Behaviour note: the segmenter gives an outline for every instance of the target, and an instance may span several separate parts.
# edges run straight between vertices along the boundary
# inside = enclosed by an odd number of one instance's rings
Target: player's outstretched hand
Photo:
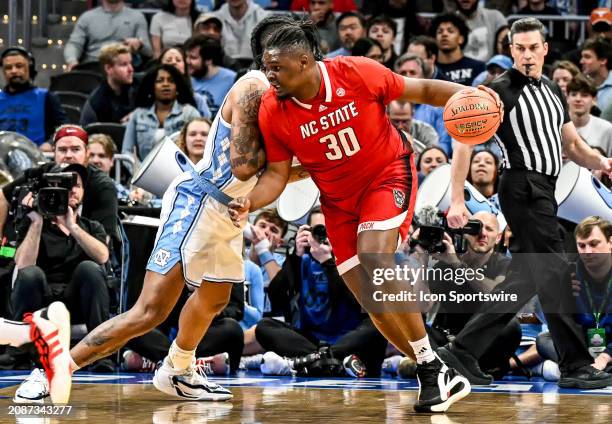
[[[486,92],[492,96],[495,100],[498,107],[499,107],[500,113],[500,122],[503,122],[504,112],[504,105],[499,96],[495,91],[490,88],[483,85],[479,85],[477,88]]]
[[[240,228],[242,220],[247,221],[250,207],[250,200],[245,197],[238,197],[230,202],[228,205],[228,212],[232,221],[235,226]]]
[[[466,207],[464,202],[459,203],[452,203],[449,209],[446,217],[448,224],[451,228],[460,228],[464,227],[467,223],[469,217],[469,213]]]

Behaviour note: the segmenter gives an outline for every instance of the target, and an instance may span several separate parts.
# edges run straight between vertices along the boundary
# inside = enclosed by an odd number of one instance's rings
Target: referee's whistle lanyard
[[[610,289],[612,288],[612,275],[607,284],[606,290],[602,301],[597,312],[595,312],[595,305],[588,282],[582,276],[578,269],[577,276],[582,284],[584,285],[587,298],[589,302],[590,309],[593,313],[594,318],[597,330],[599,327],[599,325],[602,315],[605,316],[604,309],[608,302],[608,297],[610,293]]]

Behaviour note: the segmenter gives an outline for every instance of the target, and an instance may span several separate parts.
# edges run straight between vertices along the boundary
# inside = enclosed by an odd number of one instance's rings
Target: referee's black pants
[[[587,350],[583,332],[572,319],[566,301],[571,288],[564,286],[569,265],[563,250],[563,243],[557,217],[557,205],[554,195],[556,178],[530,171],[506,170],[501,179],[499,189],[499,198],[502,211],[513,233],[517,246],[513,250],[513,258],[506,279],[495,288],[494,292],[516,293],[519,300],[511,305],[517,310],[509,311],[508,303],[501,302],[484,304],[480,310],[467,324],[454,340],[457,346],[466,350],[477,358],[481,357],[523,304],[537,294],[543,308],[553,341],[559,355],[559,364],[562,371],[570,371],[593,362]]]

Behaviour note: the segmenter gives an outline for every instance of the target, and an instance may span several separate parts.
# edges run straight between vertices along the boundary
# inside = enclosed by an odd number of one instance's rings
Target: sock
[[[74,360],[71,355],[69,355],[70,359],[70,368],[71,372],[73,372],[78,371],[81,367],[77,365],[75,361]]]
[[[191,364],[195,358],[195,350],[189,351],[181,349],[176,343],[174,340],[169,350],[168,357],[172,366],[176,370],[180,370],[187,369]]]
[[[16,322],[0,318],[0,345],[10,345],[14,347],[18,347],[24,344],[31,342],[30,333],[30,323]]]
[[[416,358],[417,364],[421,364],[425,363],[430,362],[436,359],[436,358],[432,349],[427,335],[425,337],[419,340],[415,341],[409,341],[410,344],[415,354]]]

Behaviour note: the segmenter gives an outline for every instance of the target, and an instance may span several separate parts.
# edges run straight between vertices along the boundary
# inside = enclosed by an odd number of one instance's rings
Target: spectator
[[[106,122],[121,123],[126,122],[135,107],[136,85],[133,78],[134,70],[132,64],[132,58],[129,47],[120,43],[111,43],[101,48],[99,60],[105,74],[105,80],[92,93],[86,102],[81,113],[80,124],[84,126],[96,122]]]
[[[268,13],[258,5],[249,0],[231,0],[224,4],[215,14],[222,22],[222,36],[224,51],[231,57],[235,59],[253,59],[250,43],[251,32],[254,28]]]
[[[129,119],[123,141],[122,153],[136,153],[137,158],[142,161],[159,141],[165,136],[169,136],[181,129],[186,121],[200,116],[195,107],[195,101],[184,78],[175,67],[168,65],[160,65],[147,72],[140,85],[136,99],[136,108]]]
[[[567,99],[569,108],[569,114],[571,119],[574,124],[579,135],[592,147],[599,147],[605,152],[604,156],[608,157],[612,156],[612,123],[597,117],[590,114],[591,109],[594,103],[597,90],[591,82],[581,75],[577,75],[567,86],[568,95]]]
[[[196,7],[196,0],[168,0],[161,11],[157,12],[153,17],[151,21],[150,28],[151,41],[154,59],[159,57],[163,48],[183,44],[192,34],[192,27],[199,14]]]
[[[306,368],[309,375],[316,374],[312,363],[321,358],[328,358],[327,353],[347,364],[362,359],[366,367],[357,375],[349,367],[349,375],[363,377],[367,371],[367,376],[378,376],[384,356],[387,343],[374,326],[368,317],[362,314],[360,306],[341,278],[336,267],[332,249],[325,237],[319,232],[319,238],[311,231],[316,225],[324,228],[325,220],[320,208],[314,208],[308,219],[308,225],[301,226],[297,233],[295,250],[284,263],[282,269],[270,283],[268,290],[273,310],[281,312],[285,319],[284,323],[272,318],[264,318],[258,323],[255,332],[258,341],[267,352],[260,370],[266,374],[289,374]],[[321,351],[323,344],[331,345],[328,351]],[[351,357],[354,353],[359,359]],[[290,360],[281,357],[293,357]]]
[[[591,365],[595,369],[608,372],[612,371],[612,303],[610,303],[610,281],[612,269],[612,224],[608,221],[599,217],[593,216],[584,219],[575,229],[575,239],[579,256],[575,268],[567,271],[567,289],[571,288],[573,295],[571,299],[567,299],[565,306],[574,311],[573,318],[585,336],[586,344],[574,347],[583,352],[583,356],[590,357],[593,361]],[[559,358],[549,332],[538,335],[537,343],[538,351],[543,358],[558,362]]]
[[[203,157],[208,137],[212,124],[210,120],[206,118],[194,118],[186,123],[181,130],[177,142],[178,147],[186,154],[193,164],[197,164]]]
[[[404,51],[404,47],[406,43],[412,36],[424,33],[424,29],[419,18],[417,16],[417,2],[413,1],[381,0],[364,0],[360,8],[361,12],[368,20],[381,15],[389,17],[397,23],[397,27],[395,47],[396,51]]]
[[[419,185],[424,179],[424,178],[436,168],[441,165],[449,163],[449,159],[444,150],[437,146],[431,146],[422,151],[418,157],[416,164],[416,168],[418,172]]]
[[[223,46],[222,35],[222,30],[223,26],[221,20],[214,15],[209,13],[201,14],[197,19],[194,25],[193,36],[202,35],[218,40]],[[241,69],[240,63],[228,55],[224,51],[223,55],[222,66],[236,71]]]
[[[363,38],[356,41],[353,47],[351,54],[353,56],[362,56],[376,61],[383,64],[383,50],[381,44],[377,40],[369,38]]]
[[[89,135],[88,151],[89,163],[97,168],[111,178],[111,171],[114,165],[114,157],[117,152],[117,149],[115,144],[111,137],[105,134],[98,133]],[[129,190],[118,181],[113,180],[117,191],[117,199],[124,204],[129,200]]]
[[[440,146],[445,150],[449,156],[452,152],[452,140],[446,129],[443,118],[443,107],[436,107],[426,104],[413,104],[414,119],[431,125],[437,131]],[[424,78],[424,75],[428,73],[428,69],[425,62],[419,56],[410,53],[406,53],[399,58],[395,65],[395,72],[401,75],[416,78]]]
[[[546,0],[527,0],[527,5],[519,10],[519,14],[524,15],[537,15],[556,16],[560,16],[561,14],[557,8],[547,5]],[[547,34],[547,39],[552,40],[565,41],[565,24],[561,21],[555,21],[553,24],[553,34]],[[546,25],[547,32],[550,27]],[[548,23],[543,19],[544,23]]]
[[[510,57],[503,55],[495,55],[487,62],[486,66],[486,70],[477,76],[472,83],[472,86],[476,87],[479,85],[487,85],[497,77],[513,67],[513,61]]]
[[[586,40],[582,47],[580,64],[582,67],[582,72],[589,78],[590,78],[597,88],[597,105],[601,110],[605,110],[608,105],[612,102],[612,74],[610,70],[612,67],[612,42],[603,38],[597,38]]]
[[[47,163],[37,168],[33,168],[32,172],[37,173],[49,172],[55,165],[70,164],[76,163],[87,167],[88,175],[85,185],[81,216],[93,221],[97,221],[102,224],[106,233],[113,238],[116,238],[118,209],[115,186],[112,180],[100,170],[88,163],[88,134],[81,127],[74,125],[65,125],[58,128],[53,136],[54,158],[55,163]],[[23,185],[27,179],[21,176],[3,187],[0,196],[0,229],[4,229],[9,209],[9,203],[13,198],[15,188]]]
[[[551,74],[551,78],[561,89],[565,97],[567,98],[567,86],[572,80],[575,76],[576,77],[580,72],[579,68],[571,62],[567,60],[561,60],[553,63],[552,68]]]
[[[199,93],[193,92],[191,85],[191,78],[187,70],[187,66],[184,52],[181,47],[171,47],[162,51],[159,60],[159,64],[167,64],[175,67],[183,76],[190,88],[197,106],[198,111],[202,117],[209,118],[212,116],[205,97]]]
[[[510,46],[510,40],[509,36],[510,32],[510,27],[507,25],[502,25],[497,31],[494,38],[494,42],[495,44],[493,50],[495,55],[502,55],[506,56],[511,57]]]
[[[428,146],[438,145],[438,136],[434,128],[430,124],[413,119],[413,105],[409,102],[401,102],[393,99],[387,107],[387,113],[392,124],[399,129],[405,131],[411,135],[415,149],[418,153]]]
[[[118,42],[127,45],[133,55],[139,55],[138,64],[145,62],[141,56],[148,57],[152,56],[152,51],[148,35],[146,19],[142,13],[125,6],[124,0],[101,0],[102,5],[96,8],[87,11],[80,15],[64,49],[64,59],[70,71],[79,63],[84,62],[97,61],[102,47],[109,42]]]
[[[457,254],[451,237],[445,233],[442,241],[445,248],[445,253],[432,255],[439,261],[433,268],[443,271],[438,273],[432,272],[433,278],[420,288],[426,292],[430,291],[437,294],[448,294],[451,290],[465,295],[492,292],[496,286],[505,280],[511,259],[493,250],[502,236],[496,216],[489,212],[482,211],[476,213],[472,218],[482,222],[482,229],[477,236],[467,235],[467,251],[462,254]],[[450,301],[439,303],[439,308],[431,327],[428,327],[428,333],[438,346],[444,345],[464,328],[477,309],[478,304],[460,304]],[[516,317],[504,327],[486,353],[479,358],[481,369],[493,372],[500,379],[509,369],[509,360],[519,346],[521,338],[520,325]],[[454,275],[459,275],[458,270],[469,270],[475,272],[470,279],[467,272],[461,272],[466,278],[456,278],[452,282],[435,276],[447,275],[447,271],[452,270]],[[418,258],[423,266],[427,266],[427,255],[421,247],[417,246]],[[413,239],[419,239],[419,229],[413,235]],[[482,277],[477,275],[479,270]]]
[[[229,69],[222,67],[223,50],[219,41],[203,36],[196,36],[191,38],[186,42],[185,47],[187,54],[187,59],[188,71],[191,76],[191,81],[194,91],[205,97],[212,116],[215,116],[223,101],[227,93],[232,86],[236,78],[236,73]]]
[[[466,85],[470,85],[475,77],[485,70],[485,65],[482,61],[464,56],[463,50],[467,44],[468,38],[469,30],[464,20],[458,15],[446,14],[448,15],[439,15],[433,19],[431,26],[431,34],[435,36],[439,51],[437,62],[439,68],[450,81]]]
[[[393,70],[397,57],[394,47],[395,38],[397,34],[397,25],[394,20],[389,17],[384,15],[373,17],[367,24],[367,31],[368,37],[375,39],[381,44],[383,51],[383,65],[392,70]]]
[[[354,45],[356,41],[366,36],[365,23],[365,19],[359,12],[346,12],[339,16],[336,22],[339,40],[341,47],[327,54],[326,58],[332,58],[338,56],[350,56]]]
[[[590,15],[589,26],[587,24],[588,38],[596,38],[600,37],[608,40],[612,40],[612,13],[608,7],[601,7],[593,10]],[[564,54],[562,58],[570,61],[580,67],[581,53],[581,46],[576,49],[570,51]]]
[[[73,323],[84,322],[89,332],[110,317],[110,299],[105,272],[101,266],[108,261],[109,255],[104,228],[100,223],[80,216],[79,212],[88,178],[87,169],[82,165],[74,163],[66,166],[56,166],[51,172],[70,172],[76,174],[76,182],[70,190],[68,212],[64,215],[43,218],[35,209],[27,213],[27,218],[18,223],[18,246],[15,256],[17,275],[11,295],[11,304],[15,320],[27,313],[35,311],[55,301],[63,301],[73,316]],[[103,360],[94,366],[98,369],[112,372],[114,368],[111,360]],[[28,193],[23,199],[23,204],[32,208],[33,200],[33,193]]]
[[[333,0],[309,0],[308,5],[309,17],[317,27],[322,51],[327,52],[334,51],[340,47],[339,39],[336,26],[336,21],[333,10]]]
[[[490,9],[480,6],[479,0],[455,0],[456,2],[458,15],[464,18],[469,30],[469,41],[466,37],[467,44],[463,47],[464,54],[471,58],[484,62],[491,58],[494,52],[490,41],[497,32],[500,27],[507,25],[507,21],[503,14],[498,10]]]
[[[49,146],[46,142],[54,132],[56,127],[66,122],[66,117],[59,100],[55,94],[50,92],[46,89],[36,87],[33,83],[36,73],[34,58],[28,51],[20,47],[9,47],[2,52],[0,59],[6,84],[4,90],[0,90],[0,131],[12,131],[22,134],[42,148]]]
[[[248,258],[262,269],[264,280],[264,286],[267,287],[269,283],[280,270],[286,256],[275,253],[275,250],[281,246],[289,225],[280,217],[275,209],[268,209],[260,212],[256,217],[253,225],[250,226],[251,230],[251,235],[247,238],[251,240],[252,245],[249,251]]]
[[[497,199],[497,189],[499,182],[499,158],[490,150],[484,149],[482,150],[473,150],[471,156],[469,173],[466,180],[472,184],[483,196],[489,200],[499,209],[499,202]]]
[[[354,0],[333,0],[333,12],[338,13],[355,12],[357,8]],[[302,12],[307,10],[309,5],[309,0],[292,0],[290,6],[290,10],[293,11]]]
[[[424,62],[426,66],[427,72],[423,77],[427,79],[432,79],[447,80],[446,78],[436,65],[436,61],[438,56],[438,47],[435,39],[424,35],[419,35],[410,39],[406,52],[412,54],[419,56]]]

